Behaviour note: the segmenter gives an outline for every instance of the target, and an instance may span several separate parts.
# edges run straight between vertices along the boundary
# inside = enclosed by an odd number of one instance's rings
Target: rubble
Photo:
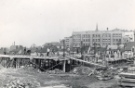
[[[104,81],[109,80],[114,78],[114,76],[118,74],[118,69],[108,68],[109,69],[98,71],[96,71],[96,75],[94,75],[98,78],[97,79]]]
[[[40,87],[40,83],[36,81],[33,79],[28,79],[30,80],[17,78],[16,79],[12,79],[8,84],[2,86],[4,87],[1,88],[36,88]]]
[[[90,75],[93,71],[91,68],[83,66],[78,67],[74,68],[72,72],[76,74],[83,75]]]

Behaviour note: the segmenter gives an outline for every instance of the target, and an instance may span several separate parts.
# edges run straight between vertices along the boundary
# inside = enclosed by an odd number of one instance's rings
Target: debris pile
[[[105,70],[97,71],[96,76],[99,80],[104,80],[104,81],[108,80],[113,79],[116,74],[118,74],[118,71],[115,69],[107,69]]]
[[[66,73],[64,71],[57,69],[53,69],[55,70],[48,70],[47,72],[51,74],[61,74]]]
[[[88,67],[80,66],[81,67],[77,67],[73,69],[73,73],[81,75],[88,75],[94,71],[92,69]]]
[[[0,69],[3,69],[4,68],[0,63]]]
[[[40,83],[32,79],[29,80],[25,79],[17,79],[19,78],[15,79],[11,81],[7,84],[2,87],[3,88],[36,88],[40,87]]]

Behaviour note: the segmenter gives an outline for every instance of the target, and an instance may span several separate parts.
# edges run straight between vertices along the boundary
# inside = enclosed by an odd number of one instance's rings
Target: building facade
[[[72,44],[72,37],[65,37],[65,44],[66,48],[71,48]]]
[[[108,45],[114,45],[123,44],[129,42],[134,42],[134,32],[132,31],[127,31],[121,30],[115,29],[117,30],[113,30],[109,31],[110,30],[102,31],[97,31],[99,30],[94,31],[90,31],[74,32],[72,34],[72,41],[73,47],[81,47],[81,40],[83,44],[85,46],[93,46],[95,44],[102,47],[106,47]]]

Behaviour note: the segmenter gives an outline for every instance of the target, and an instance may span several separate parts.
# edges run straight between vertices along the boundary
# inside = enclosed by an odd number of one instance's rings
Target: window
[[[119,42],[121,42],[121,39],[119,39]]]

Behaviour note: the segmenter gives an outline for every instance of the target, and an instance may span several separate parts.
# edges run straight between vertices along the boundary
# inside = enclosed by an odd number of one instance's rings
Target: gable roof
[[[127,43],[127,45],[125,46],[125,50],[128,51],[130,51],[133,46],[135,47],[135,42],[131,42]]]

